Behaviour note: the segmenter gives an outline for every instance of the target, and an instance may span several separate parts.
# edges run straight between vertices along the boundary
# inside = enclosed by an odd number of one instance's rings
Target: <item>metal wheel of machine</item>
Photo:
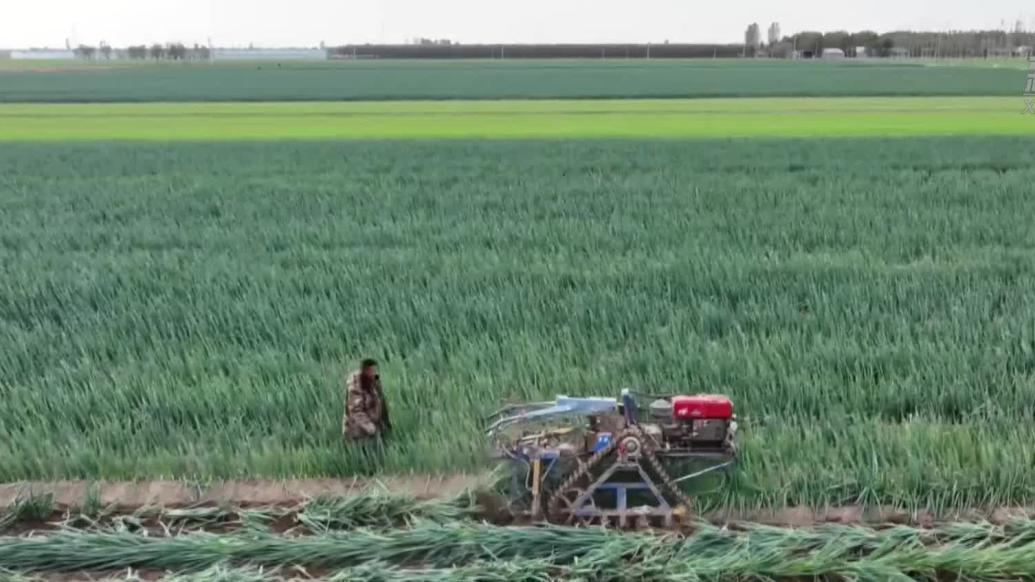
[[[586,526],[594,525],[595,520],[591,517],[581,517],[573,514],[575,502],[585,493],[585,489],[578,487],[571,488],[561,493],[558,497],[550,520],[558,523],[567,525]],[[587,500],[588,507],[595,507],[594,500],[591,498]]]
[[[608,446],[592,455],[585,461],[579,463],[578,469],[563,482],[560,486],[555,489],[546,502],[547,516],[559,523],[566,523],[566,519],[570,516],[570,509],[565,511],[564,507],[569,507],[577,497],[567,497],[568,492],[575,490],[584,491],[584,485],[592,482],[593,471],[598,464],[614,452],[618,444],[618,439],[614,439]]]
[[[630,458],[639,458],[644,448],[639,435],[630,435],[623,438],[620,443],[619,448],[622,452],[622,453]]]

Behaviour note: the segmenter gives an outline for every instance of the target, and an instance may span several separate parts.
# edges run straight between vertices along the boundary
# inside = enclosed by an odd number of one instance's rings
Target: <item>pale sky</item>
[[[688,0],[169,0],[0,0],[0,48],[19,48],[33,46],[64,47],[66,37],[74,44],[97,44],[104,41],[115,46],[159,42],[206,43],[209,38],[217,46],[314,46],[323,41],[329,45],[351,43],[404,42],[414,37],[448,38],[464,43],[495,42],[691,42],[741,42],[746,25],[757,20],[764,32],[772,20],[780,23],[784,34],[805,30],[918,29],[939,30],[1011,27],[1019,18],[1028,30],[1035,29],[1035,5],[1029,0],[944,1],[930,0],[740,0],[736,2],[705,2]]]

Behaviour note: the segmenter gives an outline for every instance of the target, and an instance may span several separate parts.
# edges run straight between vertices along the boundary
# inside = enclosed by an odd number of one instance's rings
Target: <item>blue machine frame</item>
[[[694,458],[714,461],[708,468],[671,480],[654,458],[656,476],[652,477],[643,464],[643,459],[639,453],[627,454],[620,445],[616,450],[617,457],[599,476],[568,505],[570,520],[584,523],[617,521],[619,527],[627,527],[629,517],[643,522],[650,518],[659,519],[667,526],[671,526],[678,512],[661,492],[658,483],[667,483],[667,487],[717,471],[727,471],[735,462],[735,456],[700,451],[679,455],[684,458]],[[505,430],[517,424],[568,416],[591,416],[622,413],[628,425],[637,425],[638,412],[635,400],[629,390],[623,390],[620,399],[595,397],[578,397],[558,396],[554,402],[541,402],[508,407],[496,413],[496,419],[487,429],[488,436],[494,440]],[[542,509],[539,496],[547,477],[554,468],[562,452],[557,448],[529,441],[526,446],[501,447],[501,456],[525,465],[533,499],[532,518],[539,519]],[[649,491],[656,501],[656,505],[628,508],[629,494],[634,491]],[[597,453],[611,447],[618,436],[608,432],[600,432],[589,452]],[[614,508],[597,507],[593,495],[599,491],[614,493]],[[679,497],[678,489],[673,489]]]
[[[496,414],[501,414],[515,410],[523,410],[520,413],[500,418],[491,424],[487,431],[490,436],[494,436],[500,431],[517,423],[569,415],[588,416],[616,412],[618,408],[618,400],[611,398],[589,397],[583,398],[562,396],[558,396],[554,403],[547,402],[516,406],[505,409]]]

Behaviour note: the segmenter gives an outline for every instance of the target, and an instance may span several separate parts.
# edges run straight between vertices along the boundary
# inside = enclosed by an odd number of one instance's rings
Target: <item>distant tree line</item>
[[[612,59],[635,58],[725,58],[741,56],[743,48],[740,44],[512,44],[460,44],[454,42],[447,44],[440,42],[400,45],[372,44],[339,46],[328,49],[329,57],[335,58],[432,59],[526,59],[549,58],[598,58]]]
[[[186,61],[209,60],[212,53],[208,47],[195,44],[190,48],[181,43],[154,44],[150,46],[142,45],[131,46],[124,49],[113,49],[108,45],[103,43],[98,47],[81,45],[74,50],[77,58],[88,60],[109,60],[113,58],[139,60],[151,60]]]
[[[1030,54],[1031,47],[1035,45],[1035,33],[1018,30],[1011,32],[992,30],[986,31],[915,32],[911,31],[898,31],[879,34],[872,31],[849,32],[837,31],[824,33],[812,31],[806,31],[782,38],[779,42],[755,47],[759,54],[777,57],[787,57],[796,51],[807,56],[821,55],[824,49],[839,49],[849,56],[936,58],[971,58]]]
[[[431,39],[422,37],[418,37],[413,39],[412,44],[425,46],[432,45],[443,45],[448,46],[453,44],[453,41],[446,39]]]
[[[439,59],[487,58],[492,59],[578,58],[700,58],[766,57],[787,58],[795,55],[808,57],[822,55],[824,49],[840,49],[847,57],[863,57],[966,58],[1000,56],[1015,54],[1031,54],[1030,48],[1035,46],[1035,33],[1023,31],[1019,25],[1013,33],[999,30],[934,32],[899,31],[884,33],[869,31],[802,32],[788,36],[781,36],[779,23],[773,23],[764,33],[757,23],[747,27],[743,44],[543,44],[461,44],[454,41],[419,38],[406,45],[372,44],[338,46],[328,49],[330,58]]]
[[[820,56],[827,49],[838,49],[849,57],[967,58],[1034,54],[1035,32],[1024,32],[1019,23],[1013,32],[999,30],[934,32],[897,31],[882,34],[872,31],[849,32],[845,31],[822,32],[806,31],[781,37],[779,23],[773,23],[766,31],[764,43],[762,29],[754,22],[746,30],[743,44],[693,44],[664,42],[657,44],[464,44],[446,39],[415,38],[411,44],[379,44],[345,45],[327,49],[329,58],[441,59],[630,58],[706,58]],[[131,46],[123,49],[114,49],[104,42],[97,46],[81,45],[75,49],[76,57],[86,60],[124,59],[164,61],[206,61],[212,58],[209,47],[195,44],[190,48],[179,42],[173,43]]]

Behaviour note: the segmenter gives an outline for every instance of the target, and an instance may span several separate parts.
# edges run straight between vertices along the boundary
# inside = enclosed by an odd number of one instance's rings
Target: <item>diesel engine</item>
[[[661,436],[661,444],[668,449],[684,449],[697,451],[710,450],[722,452],[732,448],[736,424],[732,401],[725,396],[711,395],[694,395],[692,396],[674,396],[670,398],[653,400],[649,408],[649,420],[643,419],[656,427],[652,432]]]

